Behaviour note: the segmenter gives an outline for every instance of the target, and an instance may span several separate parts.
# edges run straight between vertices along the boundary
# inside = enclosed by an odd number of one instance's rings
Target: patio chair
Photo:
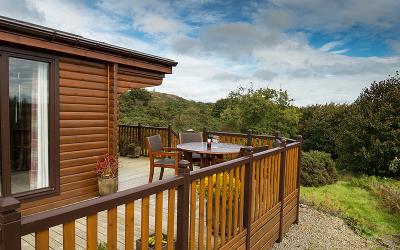
[[[196,142],[203,142],[203,133],[201,132],[181,132],[183,133],[179,133],[179,139],[181,144],[185,143]],[[200,154],[194,153],[185,153],[185,157],[187,158],[190,163],[190,169],[193,170],[193,162],[200,162],[202,161],[202,157]]]
[[[153,135],[155,136],[146,137],[146,141],[150,163],[150,168],[149,183],[151,183],[153,179],[154,171],[154,167],[161,167],[160,173],[159,180],[161,180],[164,172],[164,168],[173,168],[175,171],[175,175],[178,175],[178,169],[180,157],[180,153],[175,148],[167,147],[163,147],[160,135]]]

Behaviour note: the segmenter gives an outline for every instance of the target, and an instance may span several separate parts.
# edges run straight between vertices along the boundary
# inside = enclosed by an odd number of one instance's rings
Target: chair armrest
[[[154,155],[158,157],[167,157],[178,158],[179,160],[180,152],[170,152],[160,151],[158,152],[153,152],[153,156]]]
[[[173,147],[163,147],[163,150],[166,151],[178,151],[177,148]]]

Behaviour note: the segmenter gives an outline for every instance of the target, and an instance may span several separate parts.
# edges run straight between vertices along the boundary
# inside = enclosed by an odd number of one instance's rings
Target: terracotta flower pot
[[[117,192],[118,188],[118,177],[110,177],[106,178],[98,177],[98,184],[99,194],[102,196],[110,194]]]

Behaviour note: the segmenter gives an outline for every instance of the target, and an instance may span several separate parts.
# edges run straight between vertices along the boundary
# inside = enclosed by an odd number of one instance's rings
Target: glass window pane
[[[12,194],[48,187],[49,187],[48,138],[48,107],[49,99],[48,95],[49,79],[49,63],[9,57],[9,108],[10,130],[10,145],[11,189]]]

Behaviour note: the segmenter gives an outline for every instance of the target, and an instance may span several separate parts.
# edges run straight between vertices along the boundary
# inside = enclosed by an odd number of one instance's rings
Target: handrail
[[[21,236],[52,227],[73,220],[93,214],[139,199],[165,190],[183,185],[184,178],[180,176],[176,176],[171,178],[136,187],[108,195],[92,199],[74,204],[40,213],[22,217],[21,222]]]
[[[194,180],[206,177],[217,173],[226,171],[231,169],[237,166],[249,163],[250,159],[247,155],[244,157],[238,158],[233,160],[221,163],[204,168],[194,171],[189,174],[191,180]]]
[[[21,218],[20,202],[11,197],[0,197],[0,249],[20,249],[21,237],[28,234],[35,233],[35,239],[42,243],[42,247],[48,245],[49,237],[49,229],[55,226],[63,225],[63,237],[74,237],[74,221],[87,216],[87,221],[97,221],[97,213],[107,210],[107,215],[111,220],[108,225],[113,228],[111,236],[107,240],[116,246],[117,238],[117,207],[122,205],[126,207],[125,220],[128,224],[134,216],[134,201],[141,199],[142,205],[141,238],[146,239],[149,235],[149,218],[150,196],[156,195],[156,221],[161,222],[163,215],[163,208],[162,201],[165,193],[168,189],[168,223],[170,242],[174,241],[174,228],[176,228],[176,249],[188,249],[187,245],[203,244],[205,239],[211,247],[210,237],[212,229],[211,221],[215,229],[213,234],[218,236],[218,225],[219,219],[211,220],[214,211],[217,219],[220,211],[227,213],[221,216],[221,247],[225,248],[231,246],[251,248],[262,245],[269,248],[271,242],[280,241],[290,225],[298,222],[299,206],[301,146],[302,139],[300,135],[295,142],[288,143],[284,140],[278,147],[254,154],[251,147],[247,148],[245,156],[195,171],[189,172],[189,162],[180,163],[179,176],[128,189],[123,191],[40,213],[26,216]],[[155,230],[158,234],[158,244],[162,241],[162,227],[156,222]],[[129,241],[134,239],[133,231],[128,229],[136,226],[131,223],[125,233],[130,233]],[[199,203],[199,216],[208,214],[207,220],[203,217],[196,221],[197,207]],[[202,228],[197,241],[194,229],[198,226]],[[206,202],[214,199],[226,202],[221,204],[221,211],[218,203]],[[96,238],[90,241],[93,247],[97,244]],[[207,181],[210,176],[213,180],[215,174],[217,182]],[[88,225],[86,230],[89,234],[93,228]],[[175,212],[179,215],[175,223],[174,216]],[[207,231],[203,228],[207,223]],[[206,232],[207,238],[203,237]]]

